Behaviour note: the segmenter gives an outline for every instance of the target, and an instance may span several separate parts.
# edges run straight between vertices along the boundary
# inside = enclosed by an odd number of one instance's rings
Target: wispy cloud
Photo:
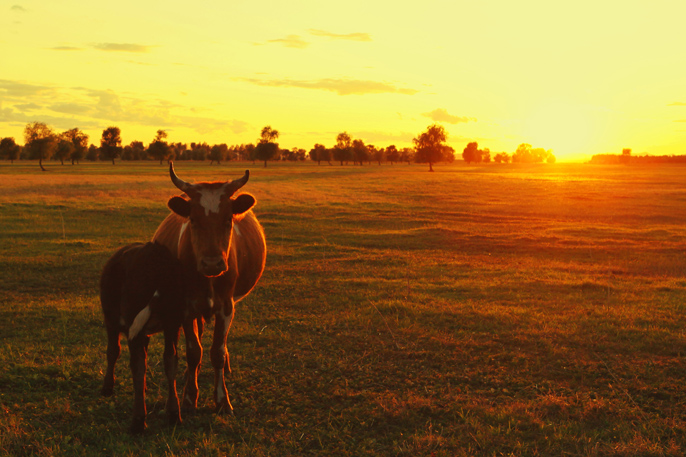
[[[310,81],[285,79],[277,80],[263,80],[252,78],[239,78],[239,80],[245,81],[259,86],[276,87],[292,87],[308,89],[324,90],[334,92],[340,95],[357,95],[387,93],[395,93],[409,95],[417,94],[418,90],[397,87],[392,84],[385,82],[339,78],[328,78]]]
[[[476,118],[471,117],[457,116],[449,114],[446,109],[439,108],[429,112],[421,114],[437,122],[446,122],[451,124],[466,123],[470,121],[476,121]]]
[[[299,49],[303,49],[309,46],[310,43],[305,41],[298,35],[289,35],[284,38],[277,39],[267,40],[267,44],[268,43],[280,44],[286,47]],[[258,45],[261,43],[255,43]]]
[[[28,11],[22,6],[17,4],[13,5],[12,5],[10,9],[11,11],[20,12],[24,12]]]
[[[356,33],[340,34],[321,30],[317,29],[310,29],[309,33],[313,35],[323,37],[327,37],[332,39],[343,40],[357,41],[368,42],[372,41],[371,36],[367,33]]]
[[[145,45],[136,44],[128,43],[99,43],[92,46],[98,50],[110,52],[119,52],[142,53],[146,53],[150,51],[151,46]]]
[[[686,106],[686,102],[674,102],[667,105],[668,106]]]
[[[56,46],[48,49],[59,51],[80,51],[84,49],[82,48],[72,46]]]

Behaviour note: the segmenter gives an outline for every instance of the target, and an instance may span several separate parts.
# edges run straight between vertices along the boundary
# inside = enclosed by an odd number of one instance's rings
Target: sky
[[[405,147],[431,124],[440,123],[448,132],[448,142],[459,154],[471,140],[493,152],[514,152],[521,142],[552,151],[560,161],[585,161],[593,154],[618,152],[630,147],[633,154],[686,154],[686,1],[579,0],[574,2],[527,0],[438,1],[322,0],[192,0],[94,2],[71,0],[0,0],[0,137],[12,136],[22,145],[24,127],[32,121],[45,122],[59,132],[76,127],[86,132],[97,146],[104,128],[119,126],[124,146],[135,140],[151,143],[158,129],[166,130],[170,142],[253,143],[267,124],[280,132],[280,147],[310,149],[316,142],[332,147],[337,134],[344,131],[377,147]]]

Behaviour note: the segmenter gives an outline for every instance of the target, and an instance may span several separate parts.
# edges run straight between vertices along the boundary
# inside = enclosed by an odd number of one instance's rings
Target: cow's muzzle
[[[205,276],[210,277],[218,276],[225,272],[228,268],[227,264],[225,260],[222,256],[217,256],[215,257],[205,257],[201,258],[199,265],[199,272]]]

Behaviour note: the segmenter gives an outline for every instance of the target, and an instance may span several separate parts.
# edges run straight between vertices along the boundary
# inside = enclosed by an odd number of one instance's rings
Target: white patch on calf
[[[233,226],[233,228],[237,236],[241,236],[241,233],[237,224],[234,223]]]
[[[143,329],[145,325],[148,321],[151,315],[151,309],[149,305],[139,312],[129,330],[128,339],[131,340]],[[154,293],[158,296],[157,292]]]
[[[200,190],[200,204],[205,210],[206,217],[210,212],[217,213],[219,212],[219,209],[221,198],[224,193],[224,186],[217,189],[204,189]]]

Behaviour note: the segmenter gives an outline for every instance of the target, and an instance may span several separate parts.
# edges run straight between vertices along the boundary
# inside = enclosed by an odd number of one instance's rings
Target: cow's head
[[[255,205],[255,198],[248,194],[242,194],[233,198],[234,193],[248,182],[249,173],[247,169],[243,177],[229,182],[203,182],[191,184],[182,180],[176,176],[172,163],[170,161],[170,177],[175,186],[186,194],[188,199],[179,196],[173,197],[168,201],[168,207],[175,213],[184,218],[188,219],[189,224],[186,229],[190,231],[190,238],[197,265],[197,270],[202,274],[209,277],[219,276],[228,270],[228,258],[230,250],[234,220],[239,219]]]

